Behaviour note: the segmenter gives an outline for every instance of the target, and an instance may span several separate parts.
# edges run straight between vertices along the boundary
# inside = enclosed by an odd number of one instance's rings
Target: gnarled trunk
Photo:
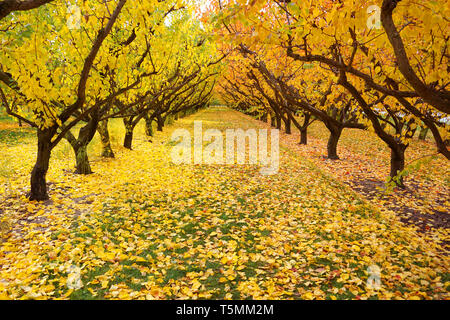
[[[38,129],[38,149],[36,162],[31,174],[31,190],[29,196],[29,200],[44,201],[50,199],[47,192],[46,179],[46,175],[48,171],[51,152],[51,143],[52,133],[48,130],[42,130]]]
[[[132,150],[133,132],[133,128],[128,128],[127,127],[125,136],[124,138],[124,142],[123,146],[128,149]]]
[[[97,130],[100,136],[102,145],[102,152],[101,156],[107,158],[114,158],[115,156],[113,151],[111,147],[109,131],[108,130],[108,120],[104,120],[104,121],[99,122]]]
[[[83,142],[80,138],[76,139],[70,131],[65,134],[65,139],[69,142],[73,149],[76,161],[76,169],[75,173],[80,174],[91,174],[92,172],[89,162],[87,151],[87,144],[89,143]]]
[[[87,124],[81,128],[80,127],[78,138],[77,140],[70,131],[66,133],[65,138],[71,145],[73,149],[75,155],[76,161],[76,169],[75,173],[80,174],[88,175],[93,173],[90,166],[87,150],[87,147],[92,140],[98,127],[98,121],[96,117],[94,117],[89,120]]]
[[[76,151],[77,170],[76,173],[81,174],[89,174],[93,173],[90,166],[87,151],[87,147],[92,140],[97,130],[98,124],[98,118],[94,115],[85,126],[81,128],[79,132],[78,143],[78,148]]]
[[[291,134],[291,119],[288,115],[287,118],[283,120],[285,124],[285,133],[287,134]]]
[[[426,140],[426,137],[429,129],[427,127],[423,127],[420,129],[419,136],[419,140]]]
[[[87,145],[80,145],[75,152],[76,156],[76,173],[78,174],[82,174],[86,175],[91,174],[93,173],[91,169],[87,152]]]
[[[328,129],[330,130],[330,134],[327,145],[327,158],[333,160],[338,160],[339,158],[338,154],[337,153],[337,146],[342,132],[342,128],[336,127],[329,127]]]
[[[407,146],[403,145],[399,145],[395,146],[390,146],[391,150],[390,171],[390,176],[393,180],[399,187],[404,188],[404,184],[403,177],[397,175],[400,173],[405,169],[405,151]]]
[[[164,121],[164,119],[159,115],[155,116],[157,117],[157,131],[163,131]]]
[[[271,126],[274,127],[276,126],[276,121],[275,116],[271,116],[270,118],[271,122]]]
[[[276,128],[279,130],[281,130],[282,122],[281,117],[277,115],[276,116]]]
[[[265,123],[267,123],[268,119],[268,113],[266,112],[264,112],[261,117],[260,120]]]
[[[124,122],[126,132],[125,135],[123,145],[126,148],[132,150],[132,146],[134,127],[135,129],[136,123],[132,120],[134,120],[132,116],[131,118],[124,118],[123,120],[123,124]]]
[[[300,144],[302,144],[306,145],[307,143],[307,128],[305,128],[300,130]]]
[[[149,137],[153,137],[154,133],[153,134],[153,129],[152,122],[153,124],[153,119],[147,115],[144,116],[145,122],[145,134]]]

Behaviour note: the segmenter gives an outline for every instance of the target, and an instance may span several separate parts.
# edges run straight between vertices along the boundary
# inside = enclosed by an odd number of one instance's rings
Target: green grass
[[[14,122],[14,119],[10,116],[4,113],[0,113],[0,124],[1,122],[5,122],[9,123]]]
[[[35,136],[35,130],[31,128],[18,128],[16,129],[6,129],[0,130],[0,143],[2,143],[6,144],[10,146],[12,145],[16,145],[24,142],[25,139],[31,138]]]

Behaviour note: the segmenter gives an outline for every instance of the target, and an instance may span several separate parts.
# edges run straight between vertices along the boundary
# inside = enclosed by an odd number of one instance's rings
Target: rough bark
[[[405,154],[406,146],[404,145],[398,145],[396,146],[390,146],[391,150],[390,171],[390,175],[391,179],[393,179],[399,187],[404,188],[404,184],[403,177],[397,177],[397,175],[405,169]]]
[[[291,128],[291,119],[288,115],[288,117],[285,118],[287,119],[283,119],[283,120],[285,124],[285,132],[286,134],[290,134],[292,133]]]
[[[275,116],[276,122],[276,128],[279,130],[281,130],[282,122],[281,117],[277,115]]]
[[[94,114],[84,127],[79,130],[78,138],[76,139],[70,131],[66,133],[65,138],[69,142],[73,149],[75,155],[76,161],[76,169],[75,173],[80,174],[88,175],[93,173],[90,166],[87,150],[87,147],[92,140],[98,127],[98,122],[97,118]]]
[[[139,120],[138,119],[134,119],[134,117],[130,117],[128,118],[124,118],[123,121],[125,128],[125,133],[123,145],[126,148],[132,150],[132,146],[134,130]]]
[[[266,112],[265,111],[262,115],[260,120],[265,123],[267,123],[268,119],[268,113]]]
[[[89,162],[87,151],[87,147],[92,140],[94,136],[98,126],[98,120],[94,115],[85,126],[81,128],[79,132],[78,143],[78,149],[76,159],[77,157],[77,169],[76,173],[81,174],[91,174],[92,172]]]
[[[81,145],[76,151],[76,173],[79,174],[83,174],[85,175],[92,174],[92,170],[90,166],[89,160],[87,152],[87,145]]]
[[[38,149],[36,162],[31,174],[31,189],[29,197],[30,201],[44,201],[49,199],[47,191],[46,180],[46,176],[49,166],[50,157],[51,153],[51,143],[52,133],[48,130],[42,130],[38,129]]]
[[[419,137],[419,140],[426,140],[426,137],[429,129],[426,127],[424,127],[420,129],[419,135],[418,139]]]
[[[153,120],[150,116],[146,115],[144,116],[145,120],[145,134],[149,137],[153,137],[154,134],[152,125],[153,121]]]
[[[307,144],[307,128],[305,128],[300,130],[300,142],[298,143],[305,145]]]
[[[164,119],[159,115],[156,116],[157,120],[157,131],[163,131],[164,121]]]
[[[104,120],[104,121],[99,122],[97,130],[100,136],[102,145],[102,152],[101,156],[107,158],[114,158],[115,156],[111,146],[110,137],[108,127],[108,120]]]
[[[124,144],[123,146],[128,149],[132,150],[133,132],[133,130],[131,129],[129,130],[127,129],[124,139]]]
[[[76,162],[76,166],[75,164],[76,169],[75,173],[82,174],[89,174],[93,172],[84,172],[82,169],[80,172],[79,168],[87,168],[86,163],[90,163],[88,158],[87,153],[88,152],[84,153],[83,152],[79,153],[79,149],[81,148],[81,144],[79,142],[71,132],[67,132],[64,138],[69,142],[71,146],[75,156]],[[82,164],[84,165],[80,165],[80,162],[84,163]]]
[[[271,122],[271,126],[274,127],[276,126],[276,121],[275,116],[271,116],[270,118]]]
[[[333,160],[338,160],[339,158],[338,154],[337,153],[337,146],[342,132],[342,128],[334,127],[328,127],[330,134],[327,145],[327,158]]]
[[[5,1],[0,1],[0,21],[12,12],[17,11],[25,11],[37,8],[54,0],[3,0]]]

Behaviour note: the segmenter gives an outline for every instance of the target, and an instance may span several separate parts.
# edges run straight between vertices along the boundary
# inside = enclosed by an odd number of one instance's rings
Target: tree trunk
[[[124,144],[123,146],[128,149],[132,150],[133,132],[133,128],[127,128],[124,140]]]
[[[328,152],[327,158],[333,160],[338,160],[339,158],[338,154],[337,153],[337,146],[342,132],[342,128],[337,128],[337,127],[330,130],[330,134],[327,145],[327,154]]]
[[[291,134],[291,120],[289,116],[288,115],[285,121],[283,118],[285,125],[285,133],[287,134]]]
[[[305,128],[300,130],[300,144],[306,145],[307,143],[307,127]]]
[[[276,121],[275,116],[272,116],[270,117],[271,121],[271,126],[274,127],[276,126]]]
[[[82,174],[86,175],[91,174],[93,173],[91,169],[87,152],[87,145],[82,145],[77,148],[76,153],[76,173],[78,174]]]
[[[394,147],[390,147],[391,149],[390,173],[390,176],[393,180],[399,187],[404,188],[404,184],[403,177],[397,177],[399,173],[403,171],[405,167],[405,154],[406,146],[402,145],[399,145]]]
[[[47,191],[46,180],[46,176],[49,166],[50,157],[51,153],[51,139],[53,135],[47,130],[42,131],[38,129],[38,146],[37,159],[34,167],[31,174],[31,189],[29,197],[29,200],[34,201],[44,201],[49,199]]]
[[[153,132],[153,126],[152,128],[153,119],[147,115],[144,116],[145,122],[145,132],[148,137],[153,137],[154,133]]]
[[[74,150],[76,161],[76,169],[75,173],[80,174],[88,175],[93,173],[90,166],[89,161],[87,150],[87,147],[92,140],[98,128],[98,122],[97,117],[93,115],[93,117],[88,121],[86,125],[79,129],[78,139],[76,139],[70,131],[66,133],[65,137],[69,142]]]
[[[264,112],[261,117],[260,120],[265,123],[267,123],[268,120],[268,116],[267,112]]]
[[[276,128],[279,130],[281,130],[282,123],[281,116],[280,118],[277,114],[276,119]]]
[[[421,127],[419,134],[419,140],[426,140],[426,137],[429,129],[426,127],[421,128],[423,127]]]
[[[97,130],[101,138],[102,148],[102,157],[109,158],[115,158],[114,153],[111,147],[110,138],[108,128],[108,120],[100,121]]]
[[[163,131],[164,122],[163,118],[159,115],[155,116],[157,117],[157,131]]]
[[[135,127],[137,123],[134,123],[134,117],[131,117],[127,118],[123,118],[123,121],[125,128],[126,131],[124,139],[123,146],[128,149],[132,150],[133,132]]]
[[[70,131],[66,133],[65,138],[71,145],[75,155],[76,163],[76,169],[75,174],[91,174],[92,172],[90,167],[89,160],[87,152],[87,146],[89,142],[84,141],[79,137],[77,140]]]

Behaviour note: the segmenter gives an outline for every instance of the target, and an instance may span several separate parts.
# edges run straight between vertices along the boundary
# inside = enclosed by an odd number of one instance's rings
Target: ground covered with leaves
[[[386,180],[389,174],[390,150],[373,132],[356,129],[347,129],[343,132],[339,145],[340,161],[325,160],[325,154],[328,131],[322,123],[316,122],[311,126],[308,145],[298,145],[299,135],[295,132],[291,135],[284,135],[285,142],[289,147],[305,156],[322,169],[332,175],[369,199],[382,210],[389,209],[395,211],[404,222],[417,225],[421,231],[427,231],[432,228],[443,229],[450,229],[450,217],[449,213],[450,203],[449,197],[450,191],[450,167],[446,158],[436,153],[435,146],[431,137],[425,141],[414,139],[406,151],[405,189],[396,188],[394,184],[389,185]],[[442,235],[442,241],[449,241],[445,238],[445,231]]]
[[[279,173],[271,176],[260,175],[257,165],[174,165],[168,156],[174,143],[170,141],[171,133],[176,128],[193,129],[193,120],[202,120],[204,128],[237,128],[264,127],[262,123],[225,108],[205,109],[194,115],[177,121],[162,132],[157,132],[151,144],[139,126],[132,152],[119,146],[123,131],[118,123],[111,129],[116,158],[108,160],[100,158],[98,137],[89,148],[94,174],[85,176],[73,174],[74,159],[69,146],[64,143],[55,150],[48,177],[51,200],[45,203],[28,202],[26,196],[29,176],[35,153],[32,133],[25,129],[1,142],[0,185],[0,213],[3,239],[0,250],[0,298],[127,299],[315,299],[448,299],[449,281],[449,259],[443,243],[448,234],[445,228],[433,228],[421,233],[414,225],[403,223],[397,213],[380,203],[376,204],[340,177],[343,169],[333,171],[309,150],[323,142],[314,142],[305,149],[283,137]],[[379,290],[367,286],[370,268],[379,267],[381,286]],[[448,202],[443,202],[439,210],[449,210]],[[444,169],[448,188],[448,164]],[[321,141],[318,133],[314,139]]]

